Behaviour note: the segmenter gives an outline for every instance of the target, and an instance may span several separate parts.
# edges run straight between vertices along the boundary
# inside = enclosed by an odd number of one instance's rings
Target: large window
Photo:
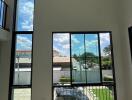
[[[12,49],[11,62],[10,79],[9,96],[9,100],[31,100],[32,81],[32,47],[33,29],[33,20],[34,4],[34,0],[15,0],[15,8],[16,8],[14,12],[16,12],[16,16],[14,22],[13,36],[12,43]]]
[[[112,48],[111,33],[109,32],[72,32],[66,33],[62,32],[57,32],[53,33],[53,65],[52,63],[53,71],[53,100],[58,100],[62,98],[66,100],[116,100],[115,78],[114,75],[114,65],[112,52]]]

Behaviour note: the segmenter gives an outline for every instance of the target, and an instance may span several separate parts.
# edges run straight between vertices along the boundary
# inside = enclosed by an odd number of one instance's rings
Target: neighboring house
[[[55,50],[53,50],[53,69],[59,68],[63,71],[70,70],[70,57],[64,56],[57,51]]]

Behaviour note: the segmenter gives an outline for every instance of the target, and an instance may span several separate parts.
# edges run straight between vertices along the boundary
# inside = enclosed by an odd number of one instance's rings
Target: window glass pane
[[[16,39],[16,46],[15,57],[15,61],[14,68],[15,66],[14,71],[14,85],[30,85],[31,83],[31,64],[32,60],[31,62],[32,58],[31,60],[32,56],[32,35],[30,34],[17,34]]]
[[[80,55],[84,54],[84,34],[71,34],[71,51],[72,57],[80,56]]]
[[[92,57],[99,56],[99,50],[98,47],[99,49],[98,44],[98,35],[96,34],[85,34],[85,43],[86,53],[86,57]]]
[[[92,83],[100,83],[100,74],[99,57],[99,53],[98,40],[98,36],[97,34],[93,34],[89,33],[91,34],[71,34],[71,47],[72,57],[73,55],[72,60],[72,82],[73,84]]]
[[[84,55],[82,56],[86,56],[86,62],[85,66],[86,66],[85,68],[87,80],[87,83],[99,83],[101,82],[100,79],[101,81],[100,76],[100,70],[99,53],[98,38],[98,34],[94,34],[90,33],[91,34],[85,34],[85,49],[86,51]]]
[[[3,1],[0,0],[0,25],[2,28],[3,22],[4,18],[3,20],[4,15],[2,14],[4,14],[3,10],[4,12],[4,6],[5,6],[3,2]]]
[[[87,81],[87,83],[100,83],[101,82],[100,73],[100,68],[99,61],[99,57],[87,57],[86,60],[85,70]]]
[[[17,7],[16,22],[16,31],[33,31],[33,21],[34,7],[34,0],[17,0]]]
[[[81,58],[77,57],[79,58],[74,58],[73,56],[72,61],[72,84],[82,84],[86,83],[86,77],[85,64],[85,59],[80,57]]]
[[[111,50],[110,37],[110,33],[100,33],[100,39],[101,53],[101,61],[102,67],[101,65],[102,69],[102,73],[103,81],[106,81],[104,82],[109,81],[113,81],[113,74],[112,69],[113,71],[112,67],[113,69],[112,62]]]
[[[69,39],[70,41],[69,33],[54,33],[53,36],[53,81],[54,85],[70,85],[70,79],[71,81],[70,74],[70,46]]]
[[[13,100],[31,100],[31,89],[25,89],[27,88],[22,89],[24,88],[20,89],[14,89],[13,92]]]
[[[81,34],[71,34],[71,47],[72,61],[72,84],[82,84],[86,83],[86,78],[84,66],[85,64],[85,56],[83,56],[85,51],[84,44],[84,34],[83,34],[79,33]]]

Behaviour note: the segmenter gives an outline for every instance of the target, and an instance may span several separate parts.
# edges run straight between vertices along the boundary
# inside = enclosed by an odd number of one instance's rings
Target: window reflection
[[[100,73],[99,58],[99,54],[98,39],[98,35],[96,34],[72,34],[71,37],[71,45],[72,43],[71,47],[72,57],[73,55],[72,60],[72,80],[73,78],[72,83],[75,84],[80,84],[84,83],[82,84],[93,83],[100,83]],[[75,43],[76,40],[76,45]]]
[[[62,85],[60,86],[64,85],[62,86],[66,85],[70,85],[71,82],[69,81],[71,81],[70,74],[71,76],[70,71],[70,37],[69,33],[63,33],[65,34],[60,33],[56,33],[54,34],[53,35],[53,82],[54,86],[59,85],[59,86]]]
[[[113,70],[112,59],[111,50],[110,37],[110,33],[100,33],[100,39],[101,53],[101,62],[102,66],[101,64],[102,70],[102,77],[103,81],[107,82],[108,81],[113,81]]]

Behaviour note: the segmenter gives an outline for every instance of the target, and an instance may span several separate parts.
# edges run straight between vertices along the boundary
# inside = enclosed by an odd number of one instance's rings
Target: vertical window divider
[[[85,71],[86,83],[84,84],[87,84],[87,75],[86,62],[86,58],[87,60],[86,55],[86,43],[85,39],[86,41],[85,35],[87,35],[83,33],[84,37],[84,50],[85,58],[84,56],[85,60],[84,58],[85,66]]]
[[[72,65],[72,56],[71,43],[71,34],[69,34],[69,38],[70,46],[70,81],[71,81],[70,85],[72,86],[72,75],[73,77],[72,73],[73,75],[72,70],[73,66]]]
[[[100,78],[101,84],[103,80],[102,79],[102,68],[101,55],[101,51],[100,47],[101,49],[100,42],[100,38],[99,33],[97,33],[98,37],[98,44],[99,56],[99,60],[100,72]]]

